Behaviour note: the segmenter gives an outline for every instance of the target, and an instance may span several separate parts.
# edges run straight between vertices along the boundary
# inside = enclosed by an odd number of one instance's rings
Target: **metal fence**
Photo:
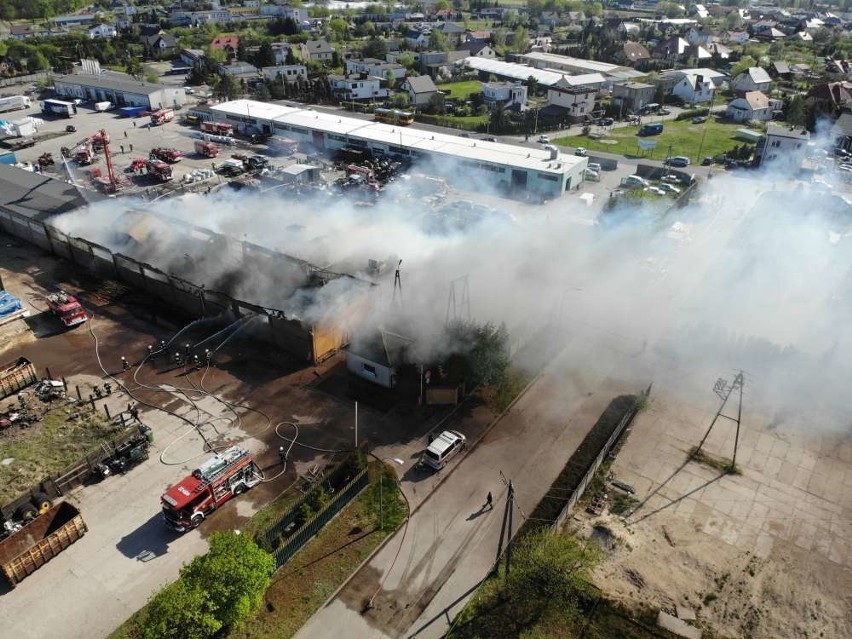
[[[345,487],[339,491],[328,505],[306,522],[289,537],[283,545],[273,551],[277,569],[284,565],[336,515],[362,491],[369,483],[368,469],[365,468],[351,481]],[[285,516],[285,518],[298,508],[294,506]]]
[[[625,414],[586,472],[564,507],[551,526],[553,530],[557,530],[571,514],[603,462],[623,433],[626,428],[630,425],[644,403],[650,395],[651,385],[647,389],[640,393],[630,410]]]

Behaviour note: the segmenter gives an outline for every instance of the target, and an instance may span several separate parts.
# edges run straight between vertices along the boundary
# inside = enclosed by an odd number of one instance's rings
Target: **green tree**
[[[740,73],[748,69],[757,65],[756,60],[752,57],[748,55],[745,55],[732,67],[731,72],[731,78],[733,78]]]
[[[402,65],[407,69],[411,69],[414,65],[414,56],[409,52],[404,52],[399,55],[398,59],[398,63]]]
[[[144,639],[208,639],[214,637],[224,626],[217,616],[215,607],[204,588],[197,584],[189,585],[184,579],[179,579],[161,590],[152,597],[130,634],[135,638]]]
[[[238,97],[242,92],[239,82],[230,74],[223,74],[214,92],[217,96],[228,100],[232,100]]]
[[[784,113],[785,119],[789,124],[797,126],[802,126],[806,124],[806,117],[807,113],[805,99],[802,95],[796,95],[785,102],[784,109]]]
[[[388,52],[388,46],[386,40],[374,36],[364,45],[363,54],[366,57],[375,58],[384,60]]]
[[[343,40],[348,30],[349,26],[347,22],[341,18],[334,18],[328,22],[328,27],[336,40]]]
[[[445,34],[438,29],[433,29],[430,34],[428,41],[429,50],[444,51],[448,51],[450,48],[448,40]]]
[[[526,28],[522,26],[518,26],[515,30],[514,33],[511,50],[520,53],[525,53],[528,51],[530,44],[529,34]]]
[[[248,535],[216,532],[210,538],[210,548],[207,554],[197,557],[181,571],[181,578],[191,585],[202,587],[206,592],[217,618],[225,628],[233,628],[259,609],[262,604],[264,594],[270,583],[275,561],[272,556],[258,547]]]
[[[396,77],[391,69],[387,69],[385,73],[385,78],[387,85],[388,89],[391,90],[395,87],[396,83]]]
[[[254,65],[259,68],[271,66],[275,66],[276,62],[275,55],[270,42],[265,42],[260,45],[258,52],[255,57]]]

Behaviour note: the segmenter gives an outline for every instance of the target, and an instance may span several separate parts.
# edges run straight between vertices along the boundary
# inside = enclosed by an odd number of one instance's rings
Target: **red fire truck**
[[[56,292],[48,294],[45,299],[51,311],[60,318],[66,327],[72,327],[87,321],[87,314],[85,310],[76,298],[62,290]]]
[[[179,162],[183,157],[181,152],[172,148],[166,148],[158,147],[151,150],[150,155],[157,159],[171,164]]]
[[[201,123],[201,131],[205,133],[221,136],[229,137],[233,135],[233,128],[231,124],[205,121]]]
[[[161,502],[166,525],[180,532],[196,527],[210,514],[227,501],[261,482],[262,474],[252,454],[238,446],[233,446],[221,453],[216,454],[205,462],[190,475],[171,487],[162,495]]]
[[[154,176],[162,182],[170,181],[173,177],[172,167],[166,163],[156,159],[147,161],[145,167],[148,174]]]
[[[169,108],[156,111],[150,114],[150,119],[151,125],[156,126],[169,122],[171,122],[174,118],[174,109]]]

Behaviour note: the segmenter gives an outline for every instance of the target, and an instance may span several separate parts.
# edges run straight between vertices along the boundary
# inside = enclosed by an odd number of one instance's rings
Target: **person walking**
[[[493,510],[493,497],[491,492],[489,491],[487,495],[485,506],[487,506],[488,510]]]
[[[125,130],[124,133],[124,137],[127,138],[128,136],[127,130]]]

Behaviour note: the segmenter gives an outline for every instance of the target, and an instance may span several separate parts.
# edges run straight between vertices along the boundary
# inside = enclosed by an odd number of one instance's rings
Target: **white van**
[[[466,447],[466,440],[465,436],[457,431],[448,430],[443,432],[431,442],[421,458],[422,462],[426,465],[436,470],[440,470],[444,468],[447,462],[458,453]]]

